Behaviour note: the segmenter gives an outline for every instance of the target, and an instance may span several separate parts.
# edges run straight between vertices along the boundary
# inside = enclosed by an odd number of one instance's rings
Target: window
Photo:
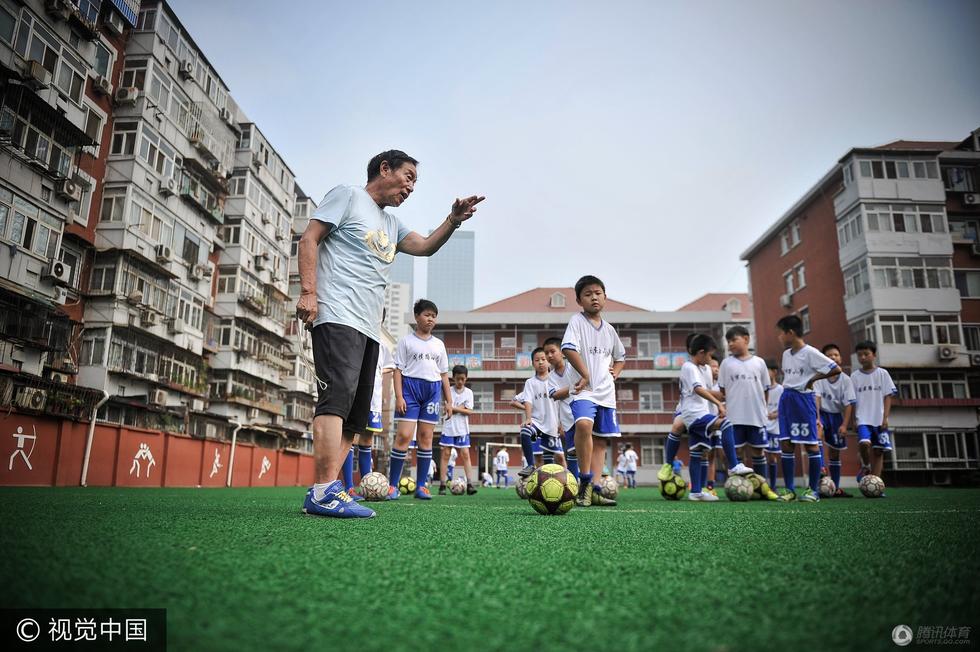
[[[879,319],[882,334],[881,341],[887,344],[920,344],[924,345],[943,344],[961,344],[961,336],[958,315],[880,315]]]
[[[472,334],[472,342],[471,349],[473,354],[479,354],[486,358],[492,358],[494,354],[494,333],[491,331],[474,331]]]
[[[796,272],[797,280],[797,288],[798,290],[806,287],[805,272],[805,268],[802,262],[794,268]]]
[[[103,366],[105,362],[106,329],[87,329],[83,332],[81,354],[79,361],[80,366],[88,365]]]
[[[556,292],[551,296],[550,303],[550,308],[564,308],[566,304],[565,296],[560,292]]]
[[[873,317],[869,317],[849,324],[852,346],[864,340],[870,340],[875,341],[879,339],[875,332],[875,321]]]
[[[78,281],[80,277],[80,271],[82,259],[82,255],[81,250],[71,245],[63,244],[60,251],[59,260],[69,267],[70,271],[68,286],[74,289],[78,289]]]
[[[474,396],[474,411],[492,411],[494,408],[494,400],[493,383],[473,382],[471,386]]]
[[[134,60],[128,59],[125,61],[121,87],[134,87],[143,90],[145,85],[147,61],[145,59],[139,60]]]
[[[101,42],[96,42],[95,45],[96,54],[93,68],[96,74],[102,77],[109,78],[111,75],[113,59],[113,55],[110,49],[106,45]]]
[[[12,45],[14,32],[16,25],[16,17],[2,6],[0,6],[0,40]]]
[[[662,383],[639,383],[639,407],[640,411],[649,412],[660,412],[664,411],[663,402],[663,387]]]
[[[955,240],[963,240],[976,243],[978,239],[978,221],[974,220],[953,220],[951,219],[949,223],[949,230],[951,237]]]
[[[103,200],[100,216],[100,221],[105,222],[122,222],[124,213],[125,201],[125,194],[109,194],[107,193]]]
[[[654,358],[661,350],[661,340],[659,331],[642,331],[637,332],[637,356],[641,358]]]
[[[801,239],[799,221],[797,220],[790,224],[791,225],[780,234],[780,241],[781,253],[785,254],[792,248],[796,246],[800,243]]]
[[[784,274],[784,281],[787,294],[792,295],[794,292],[804,288],[806,284],[805,277],[805,269],[803,263],[799,263],[790,270]]]
[[[944,257],[872,257],[871,262],[875,288],[884,288],[931,289],[944,288],[949,288],[953,286],[951,259]]]
[[[842,248],[850,242],[858,238],[863,233],[863,216],[859,210],[840,222],[838,229],[839,246]]]
[[[86,68],[77,59],[66,52],[63,55],[57,78],[56,84],[71,100],[77,104],[81,102],[81,95],[84,85],[84,77],[80,71]]]
[[[872,232],[900,232],[915,233],[920,231],[924,233],[945,233],[947,229],[942,207],[925,205],[904,205],[866,204],[864,208],[868,221],[868,230]]]
[[[138,122],[117,122],[114,126],[113,136],[111,148],[111,154],[130,155],[134,154],[138,126]]]
[[[793,271],[789,271],[784,274],[784,279],[786,294],[792,295],[794,291],[794,279],[795,277]]]
[[[980,351],[980,324],[974,324],[970,325],[964,324],[963,327],[965,347],[970,351]]]
[[[61,48],[59,39],[38,22],[34,21],[30,14],[23,13],[14,48],[25,59],[38,61],[54,77],[57,73],[59,54]]]
[[[89,292],[93,294],[111,294],[115,293],[116,264],[114,263],[100,263],[93,267],[91,277]]]
[[[101,133],[103,120],[102,115],[90,106],[86,106],[87,114],[85,125],[85,132],[96,144],[96,148],[101,140]]]
[[[976,187],[974,180],[973,169],[964,167],[944,167],[942,171],[945,189],[949,191],[960,192],[974,192]]]
[[[954,274],[956,286],[963,298],[980,298],[980,271],[958,270]]]
[[[853,164],[849,163],[843,167],[843,177],[845,186],[849,186],[853,181]]]
[[[810,317],[810,313],[808,307],[804,307],[799,310],[799,317],[801,318],[803,334],[809,333],[811,329]]]
[[[730,312],[736,314],[742,312],[742,306],[741,301],[737,298],[731,298],[726,302],[725,309]]]
[[[538,345],[538,339],[536,333],[523,333],[521,336],[521,340],[522,344],[521,351],[528,353],[534,350]]]
[[[859,163],[860,176],[864,178],[870,178],[872,175],[871,162],[866,160],[860,160]]]
[[[844,270],[845,298],[855,297],[870,288],[867,264],[867,260],[863,260],[858,263],[850,266]]]

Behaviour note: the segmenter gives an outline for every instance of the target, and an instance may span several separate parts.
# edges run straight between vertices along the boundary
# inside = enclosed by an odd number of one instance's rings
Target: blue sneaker
[[[366,499],[359,493],[359,487],[354,487],[347,490],[347,494],[356,502],[361,502]]]
[[[398,500],[400,496],[400,492],[398,486],[390,486],[385,500],[393,501],[394,500]]]
[[[323,496],[318,499],[314,497],[314,488],[309,489],[304,502],[303,510],[304,514],[340,518],[370,518],[376,516],[374,511],[357,503],[343,490],[340,480],[331,483],[327,486]]]
[[[427,500],[431,500],[432,498],[430,490],[425,486],[423,485],[418,487],[417,486],[414,496],[417,499]]]

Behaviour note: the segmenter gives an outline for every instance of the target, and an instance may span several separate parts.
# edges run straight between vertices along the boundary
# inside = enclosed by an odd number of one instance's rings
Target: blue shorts
[[[750,425],[733,425],[735,448],[741,448],[747,445],[760,448],[767,447],[769,438],[764,428]]]
[[[444,434],[440,436],[439,443],[439,447],[464,448],[470,448],[470,435],[468,434],[461,436],[448,436]]]
[[[866,425],[858,425],[857,430],[859,443],[866,441],[870,441],[872,448],[887,451],[891,451],[893,447],[889,431],[878,427]]]
[[[557,454],[558,453],[563,453],[563,448],[560,436],[541,435],[538,441],[540,443],[540,447],[543,451]]]
[[[766,451],[773,453],[780,453],[781,451],[779,440],[779,434],[767,432],[768,441],[766,447]]]
[[[371,411],[369,414],[369,420],[366,429],[371,432],[382,432],[383,428],[382,420],[382,416],[380,412]]]
[[[575,430],[574,426],[567,430],[564,437],[565,439],[565,450],[569,452],[575,451]]]
[[[792,389],[785,389],[779,400],[778,411],[779,415],[780,441],[788,440],[794,444],[804,444],[815,445],[819,443],[817,432],[817,413],[814,393],[802,393]]]
[[[589,400],[572,400],[571,406],[572,414],[576,423],[581,420],[588,420],[593,422],[593,435],[607,437],[621,437],[615,409],[601,406]]]
[[[843,414],[827,412],[822,410],[820,412],[820,420],[823,426],[824,440],[828,447],[837,450],[843,450],[847,448],[846,438],[838,433],[843,420]]]
[[[707,450],[712,448],[711,434],[708,429],[719,417],[712,414],[705,414],[687,426],[689,440],[688,445],[691,451],[697,448],[703,448]]]
[[[406,405],[406,413],[395,413],[395,421],[403,421],[422,422],[436,424],[439,420],[442,385],[441,381],[429,381],[408,377],[403,377],[403,394]]]
[[[629,468],[626,472],[627,475],[634,475],[636,474],[636,470],[629,470]]]

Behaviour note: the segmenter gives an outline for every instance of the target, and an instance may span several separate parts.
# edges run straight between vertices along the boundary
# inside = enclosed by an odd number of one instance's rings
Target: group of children
[[[840,348],[831,343],[818,350],[804,342],[801,319],[788,315],[777,322],[778,338],[786,348],[779,366],[751,354],[749,330],[735,325],[725,333],[729,355],[718,363],[716,342],[707,334],[693,334],[686,340],[689,359],[681,368],[679,402],[658,479],[665,483],[675,474],[681,435],[688,433],[692,501],[717,502],[712,480],[721,449],[729,475],[761,474],[775,488],[777,463],[781,463],[786,490],[780,496],[770,490],[768,499],[795,501],[795,446],[806,451],[808,484],[801,500],[819,502],[819,481],[827,466],[839,496],[848,496],[840,488],[840,452],[847,448],[846,435],[854,419],[859,442],[863,474],[881,475],[884,452],[892,449],[888,426],[891,398],[897,391],[887,371],[877,366],[874,342],[860,342],[856,348],[861,367],[849,376],[842,373]],[[562,338],[552,337],[530,353],[534,372],[511,404],[523,413],[520,441],[525,464],[518,475],[524,479],[543,463],[562,463],[579,481],[578,506],[615,506],[592,485],[603,472],[608,441],[621,436],[616,411],[615,383],[625,364],[625,350],[614,327],[601,318],[606,299],[604,283],[594,276],[583,276],[575,285],[576,301],[583,311],[573,314]],[[396,435],[389,466],[389,500],[399,499],[398,485],[410,446],[416,447],[417,482],[415,498],[429,501],[431,494],[426,482],[432,466],[433,431],[443,409],[446,415],[442,433],[439,495],[445,493],[450,467],[457,456],[466,470],[467,494],[477,493],[471,481],[469,418],[474,409],[473,391],[466,387],[467,368],[455,365],[450,383],[447,349],[432,333],[439,311],[433,302],[424,299],[415,304],[416,329],[399,341],[393,358],[382,346],[375,379],[371,424],[355,441],[361,476],[370,473],[372,434],[381,431],[381,389],[386,372],[394,373]],[[617,461],[627,486],[635,486],[636,454],[626,443]],[[496,482],[507,481],[507,452],[501,449],[495,458]],[[345,486],[353,488],[353,451],[343,469]],[[742,462],[738,451],[746,451],[751,467]]]

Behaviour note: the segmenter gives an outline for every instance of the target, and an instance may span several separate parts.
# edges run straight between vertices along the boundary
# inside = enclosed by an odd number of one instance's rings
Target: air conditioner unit
[[[792,295],[788,294],[781,294],[780,297],[780,305],[784,307],[790,307],[792,304]]]
[[[112,95],[112,85],[108,78],[103,76],[100,76],[93,81],[93,90],[102,95]]]
[[[219,111],[219,116],[222,121],[226,122],[230,122],[232,118],[231,112],[226,108],[221,108]]]
[[[969,356],[971,366],[976,367],[980,367],[980,353],[974,353]]]
[[[55,284],[62,285],[69,284],[72,270],[70,266],[59,260],[52,260],[44,273],[44,277],[52,279]]]
[[[71,179],[59,179],[55,184],[55,193],[60,197],[68,201],[77,202],[81,202],[81,188],[78,183]]]
[[[71,14],[71,8],[66,0],[47,0],[45,3],[45,8],[47,14],[58,20],[67,21]]]
[[[41,62],[34,60],[30,60],[25,63],[23,74],[24,78],[27,84],[36,90],[48,87],[51,81],[51,73],[43,66]]]
[[[175,318],[170,321],[168,330],[172,334],[179,334],[184,332],[185,328],[185,324],[183,320],[179,318]]]
[[[177,188],[177,180],[171,176],[170,178],[164,179],[159,182],[159,194],[164,197],[169,197],[175,195]]]
[[[143,299],[143,295],[142,291],[138,290],[133,290],[126,298],[127,302],[133,305],[137,305],[142,303]]]
[[[68,290],[64,287],[56,287],[55,290],[55,295],[53,299],[55,303],[59,305],[63,305],[67,302],[68,296]]]
[[[194,76],[195,66],[194,61],[185,59],[179,63],[178,72],[179,76],[183,79],[189,79]]]
[[[262,214],[261,219],[263,225],[266,225],[271,224],[272,219],[270,214],[266,212]]]
[[[976,193],[965,193],[963,196],[963,204],[967,206],[976,206],[980,205],[980,194]]]
[[[200,412],[204,411],[205,407],[205,403],[203,399],[191,399],[191,409],[195,411]]]
[[[285,239],[285,231],[282,229],[277,229],[275,235],[276,239],[281,241]]]
[[[958,347],[951,345],[938,345],[937,350],[939,360],[944,361],[948,361],[956,359],[958,355]]]
[[[203,276],[211,278],[213,274],[213,268],[208,264],[204,264],[203,266],[202,264],[203,272]]]
[[[259,410],[256,408],[249,408],[246,413],[248,420],[256,420],[259,416]]]
[[[206,266],[202,264],[197,264],[190,268],[189,273],[189,278],[195,281],[199,281],[203,278],[204,274],[204,270]]]
[[[269,261],[271,257],[269,252],[266,250],[259,254],[265,261]]]
[[[163,406],[167,405],[167,392],[164,390],[157,389],[149,392],[148,395],[148,403],[152,405]]]
[[[257,170],[262,167],[262,161],[260,155],[257,153],[253,152],[252,155],[251,165]]]
[[[124,25],[122,16],[118,13],[110,10],[106,12],[103,24],[107,29],[108,31],[117,36],[121,36],[124,30]]]
[[[117,90],[115,94],[115,101],[117,105],[134,105],[139,97],[140,91],[137,87],[122,87]]]
[[[52,372],[49,379],[53,382],[64,384],[68,384],[69,379],[67,375],[62,373]]]
[[[172,258],[172,252],[171,248],[165,245],[156,245],[155,250],[155,255],[157,262],[164,263],[169,263]]]
[[[151,310],[146,310],[141,313],[140,318],[140,322],[141,326],[146,327],[151,327],[155,326],[158,322],[157,313]]]
[[[266,262],[264,258],[260,255],[256,255],[254,261],[254,266],[256,270],[261,271],[266,268]]]
[[[30,387],[23,387],[18,394],[15,402],[17,407],[39,411],[43,410],[46,404],[47,396],[46,391],[40,388]]]

